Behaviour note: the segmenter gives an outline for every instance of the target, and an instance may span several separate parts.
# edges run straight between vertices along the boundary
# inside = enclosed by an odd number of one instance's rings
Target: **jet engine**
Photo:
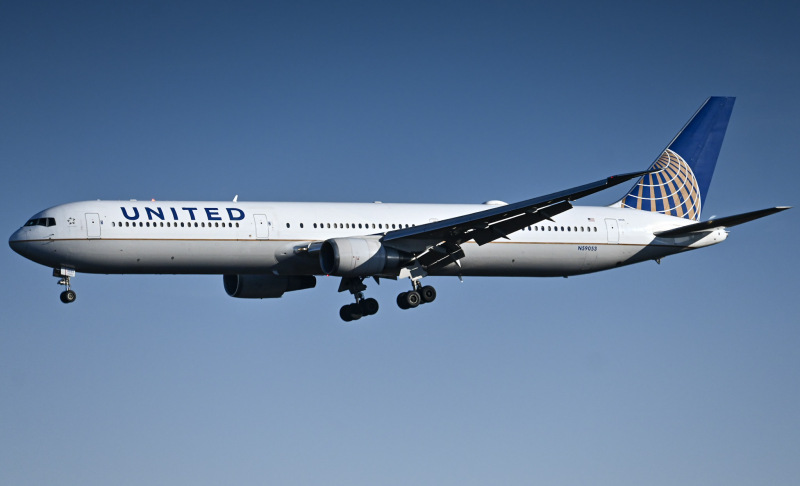
[[[277,276],[269,274],[263,275],[223,275],[223,281],[224,287],[227,294],[232,297],[241,298],[279,298],[286,292],[306,289],[315,287],[317,279],[313,276]]]
[[[354,237],[352,238],[336,238],[327,240],[322,243],[319,255],[321,268],[324,274],[347,277],[364,277],[378,275],[387,270],[396,269],[405,265],[411,260],[411,256],[397,250],[385,247],[379,240],[375,239]]]

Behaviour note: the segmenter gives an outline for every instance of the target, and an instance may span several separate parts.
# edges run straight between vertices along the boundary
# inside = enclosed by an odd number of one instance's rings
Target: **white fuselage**
[[[15,251],[42,265],[90,273],[121,274],[241,274],[322,275],[318,260],[302,250],[312,242],[351,236],[380,235],[394,230],[489,209],[488,205],[345,203],[229,202],[178,201],[87,201],[59,205],[39,213],[31,219],[53,218],[54,225],[32,224],[22,227],[11,236],[9,243]],[[578,206],[555,217],[482,246],[469,242],[462,244],[465,254],[460,266],[452,264],[437,269],[432,275],[517,276],[566,276],[594,272],[669,255],[721,242],[728,234],[722,229],[682,238],[656,238],[653,233],[691,224],[686,219],[632,209]]]

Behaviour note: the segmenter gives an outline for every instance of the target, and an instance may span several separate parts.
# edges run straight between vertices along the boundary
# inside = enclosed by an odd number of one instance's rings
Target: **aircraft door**
[[[608,243],[615,244],[619,243],[619,230],[618,221],[615,219],[605,219],[606,226],[608,238]]]
[[[256,229],[256,237],[259,239],[268,239],[269,235],[269,224],[266,215],[262,214],[254,214],[255,225]]]
[[[101,234],[101,230],[99,216],[97,213],[87,213],[85,214],[87,229],[87,238],[100,238]]]

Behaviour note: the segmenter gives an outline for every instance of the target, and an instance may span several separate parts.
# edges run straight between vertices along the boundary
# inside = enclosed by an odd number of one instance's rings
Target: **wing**
[[[786,206],[774,207],[727,217],[719,218],[693,224],[673,229],[654,233],[656,237],[675,238],[685,236],[706,231],[710,231],[719,228],[723,228],[735,226],[741,224],[773,214],[791,208]]]
[[[554,216],[572,208],[571,201],[584,197],[651,172],[649,171],[616,175],[591,183],[547,195],[448,219],[388,232],[381,240],[385,246],[416,255],[418,262],[428,270],[463,259],[464,253],[460,245],[473,239],[480,246],[500,238],[508,239],[508,235],[523,228]]]

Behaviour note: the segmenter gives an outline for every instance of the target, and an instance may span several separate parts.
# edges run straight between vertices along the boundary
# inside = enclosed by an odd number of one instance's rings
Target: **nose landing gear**
[[[63,285],[66,289],[60,295],[60,300],[66,304],[74,302],[76,299],[76,292],[70,288],[70,278],[75,276],[75,271],[70,269],[54,269],[53,276],[60,278],[57,285]]]

